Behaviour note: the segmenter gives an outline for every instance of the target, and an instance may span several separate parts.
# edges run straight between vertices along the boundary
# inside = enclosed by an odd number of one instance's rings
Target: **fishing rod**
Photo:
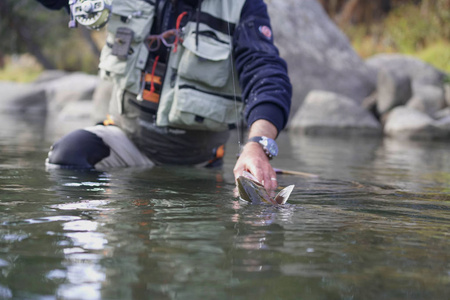
[[[281,169],[277,168],[273,168],[276,173],[278,174],[287,175],[291,175],[305,177],[312,178],[316,178],[320,177],[320,176],[316,174],[303,172],[290,170]]]
[[[230,58],[231,70],[232,74],[234,97],[236,116],[237,137],[238,147],[238,151],[237,158],[240,154],[243,146],[243,141],[244,129],[245,123],[242,114],[243,113],[239,114],[237,107],[236,89],[235,76],[234,62],[233,57],[232,44],[230,43],[231,53]],[[316,178],[320,176],[318,175],[304,172],[274,168],[274,170],[277,174],[292,175],[305,177],[312,178]],[[227,21],[228,29],[228,33],[230,40],[232,40],[231,36],[230,23],[231,22]]]

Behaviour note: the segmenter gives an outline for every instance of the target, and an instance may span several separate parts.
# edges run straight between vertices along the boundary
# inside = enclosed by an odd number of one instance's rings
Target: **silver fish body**
[[[276,205],[284,204],[288,199],[294,187],[294,185],[289,186],[280,191],[274,198],[270,197],[270,196],[262,184],[251,174],[245,171],[244,171],[242,175],[237,178],[237,184],[239,196],[242,200],[256,204],[266,203]]]

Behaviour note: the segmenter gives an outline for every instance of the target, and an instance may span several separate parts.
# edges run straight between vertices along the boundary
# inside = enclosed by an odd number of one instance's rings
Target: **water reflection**
[[[376,137],[368,138],[363,138],[354,136],[342,137],[316,137],[304,136],[300,137],[291,137],[292,145],[293,155],[305,169],[312,173],[319,174],[325,178],[329,178],[347,180],[355,179],[355,175],[364,175],[366,178],[370,173],[367,172],[377,155],[377,151],[382,144],[382,139]]]
[[[148,169],[125,169],[104,171],[44,170],[43,161],[50,142],[23,124],[18,124],[23,140],[10,133],[0,136],[1,153],[0,166],[0,299],[35,299],[249,299],[445,299],[450,292],[450,216],[448,143],[402,142],[386,139],[324,138],[279,136],[281,156],[273,161],[276,167],[319,174],[317,178],[278,175],[279,184],[283,186],[295,183],[296,187],[286,206],[251,205],[233,198],[234,180],[231,172],[235,161],[232,144],[223,170],[159,167]]]
[[[72,299],[131,298],[136,296],[162,298],[247,298],[250,294],[262,297],[292,299],[291,294],[314,298],[326,294],[333,298],[363,297],[362,290],[371,291],[375,296],[377,290],[371,287],[373,278],[386,278],[395,283],[387,287],[393,292],[405,294],[399,287],[409,282],[432,283],[417,276],[417,269],[431,276],[437,272],[444,279],[431,285],[440,293],[445,291],[442,284],[448,279],[448,267],[442,266],[443,251],[448,250],[448,219],[440,213],[449,206],[428,207],[422,200],[392,202],[400,192],[395,188],[373,186],[354,181],[321,178],[303,179],[280,176],[280,182],[294,181],[298,186],[293,193],[291,203],[283,207],[248,204],[231,198],[234,186],[221,171],[202,171],[188,168],[173,170],[155,168],[148,170],[113,170],[109,172],[81,172],[62,170],[48,174],[51,183],[49,189],[57,196],[46,207],[54,216],[29,218],[13,223],[3,223],[8,226],[31,226],[35,228],[22,228],[23,233],[33,232],[46,224],[59,224],[58,228],[46,229],[46,235],[59,239],[54,245],[61,250],[60,260],[41,276],[53,283],[57,297]],[[429,223],[434,213],[442,222],[442,232]],[[432,273],[423,268],[428,262],[434,265]],[[28,238],[25,234],[22,240],[11,240],[14,245]],[[435,261],[429,260],[429,255],[438,255]],[[415,295],[424,295],[419,290]],[[436,252],[429,252],[431,246]]]
[[[450,161],[449,142],[425,142],[384,138],[338,137],[317,137],[303,136],[301,137],[292,137],[293,155],[301,168],[312,173],[320,174],[324,178],[330,178],[344,180],[355,180],[382,185],[390,185],[395,188],[411,191],[444,192],[448,192]]]

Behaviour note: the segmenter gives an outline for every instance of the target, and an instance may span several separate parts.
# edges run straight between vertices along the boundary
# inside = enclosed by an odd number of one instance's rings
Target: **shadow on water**
[[[294,137],[283,133],[279,138],[281,154],[273,163],[278,168],[317,174],[316,178],[279,175],[279,185],[297,185],[287,205],[278,207],[267,205],[251,205],[234,198],[234,181],[232,170],[236,158],[237,138],[233,135],[230,141],[224,168],[211,170],[182,167],[167,167],[115,169],[105,171],[45,170],[43,162],[51,142],[44,133],[46,127],[30,126],[25,122],[14,120],[7,129],[1,128],[0,188],[0,299],[231,299],[446,299],[450,292],[450,213],[449,183],[450,165],[448,143],[402,142],[386,139]]]

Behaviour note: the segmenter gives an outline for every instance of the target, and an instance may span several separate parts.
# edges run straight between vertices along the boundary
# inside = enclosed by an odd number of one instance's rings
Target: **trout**
[[[270,196],[264,187],[250,172],[244,171],[242,175],[238,177],[237,181],[237,185],[240,199],[256,204],[266,203],[270,204],[279,205],[286,203],[292,191],[293,191],[294,185],[291,185],[281,190],[274,198],[270,197]]]

